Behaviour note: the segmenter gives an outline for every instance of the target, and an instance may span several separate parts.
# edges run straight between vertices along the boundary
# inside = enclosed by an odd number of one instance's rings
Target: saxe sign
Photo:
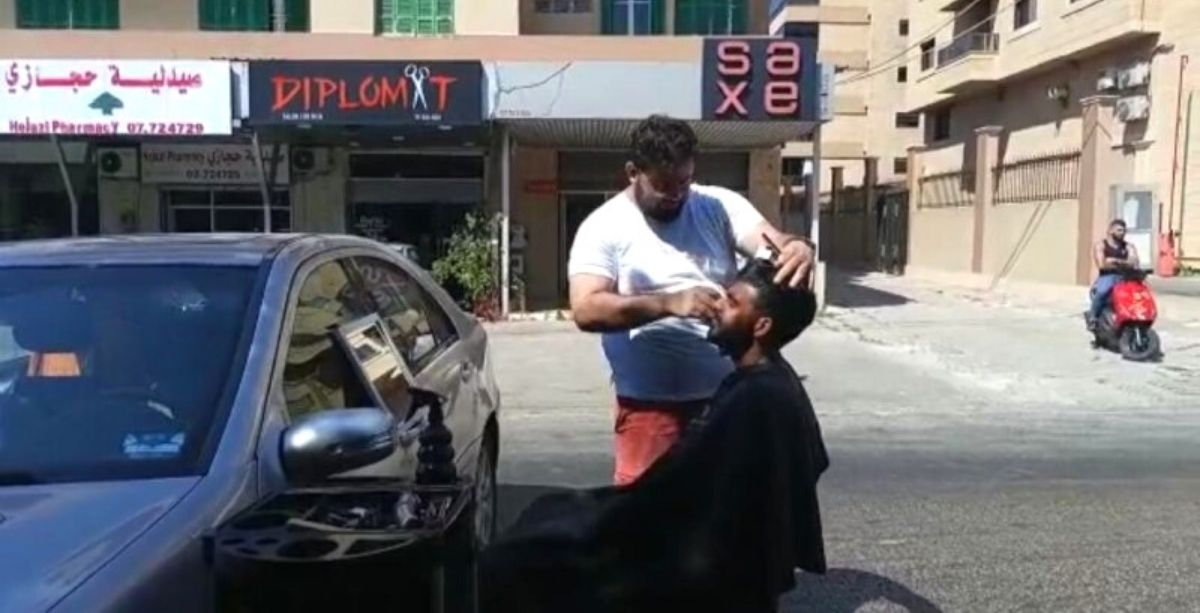
[[[155,60],[36,60],[0,59],[0,134],[31,136],[52,134],[67,135],[189,136],[228,135],[232,132],[230,63],[221,61]]]
[[[808,39],[780,38],[727,37],[705,39],[702,87],[703,119],[710,120],[783,121],[815,121],[818,115],[819,81],[815,44]]]

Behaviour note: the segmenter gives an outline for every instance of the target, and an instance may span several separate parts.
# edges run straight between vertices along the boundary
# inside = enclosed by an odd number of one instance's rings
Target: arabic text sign
[[[258,168],[254,160],[254,148],[250,145],[222,144],[187,144],[177,145],[155,144],[142,144],[141,149],[142,179],[144,183],[202,184],[257,184],[259,180]],[[279,184],[287,184],[289,167],[286,147],[281,147],[279,162],[276,171],[276,179]],[[271,171],[271,154],[273,147],[265,147],[263,152],[264,170],[269,175]]]
[[[226,135],[232,132],[232,112],[230,64],[222,61],[134,60],[15,60],[0,60],[0,134],[37,135],[43,134],[169,136]]]
[[[260,124],[409,125],[415,124],[478,125],[482,122],[482,65],[478,62],[450,61],[262,61],[250,63],[250,122]]]

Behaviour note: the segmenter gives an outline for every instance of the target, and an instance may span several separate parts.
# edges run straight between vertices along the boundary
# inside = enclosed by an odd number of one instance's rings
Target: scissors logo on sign
[[[413,83],[413,107],[415,111],[418,103],[423,110],[428,110],[428,103],[425,94],[424,83],[429,77],[432,71],[427,67],[408,64],[404,71],[404,75]]]

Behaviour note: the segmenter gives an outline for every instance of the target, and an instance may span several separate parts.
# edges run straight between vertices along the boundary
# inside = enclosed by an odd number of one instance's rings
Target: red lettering
[[[794,81],[776,81],[766,84],[764,91],[764,109],[767,114],[774,116],[786,116],[795,114],[799,108],[799,84]]]
[[[723,100],[716,110],[716,115],[722,115],[732,110],[736,113],[743,116],[748,116],[748,112],[741,99],[749,83],[745,81],[739,83],[732,87],[720,80],[717,85],[723,97]]]
[[[746,41],[733,40],[720,42],[717,47],[718,73],[724,76],[743,76],[749,73],[752,65],[750,53],[750,44]]]
[[[339,90],[338,83],[331,79],[319,77],[314,80],[317,86],[318,92],[318,97],[317,108],[325,108],[327,101]]]
[[[377,108],[381,99],[380,88],[375,83],[373,77],[366,77],[360,84],[358,90],[358,95],[362,106],[366,108]]]
[[[380,79],[381,87],[381,97],[380,106],[385,108],[395,106],[399,100],[404,108],[409,107],[409,98],[408,81],[402,77],[398,77],[394,84],[385,77]]]
[[[338,105],[339,110],[351,110],[359,108],[361,105],[353,100],[347,98],[347,87],[344,80],[339,82]]]
[[[771,43],[767,48],[767,58],[766,67],[768,75],[775,77],[790,77],[799,74],[801,70],[801,52],[799,46],[791,41],[777,41]]]
[[[443,76],[432,76],[429,80],[432,85],[436,88],[437,94],[437,106],[439,114],[444,111],[449,101],[448,89],[449,85],[456,81],[458,78]]]
[[[282,109],[292,102],[296,96],[300,93],[302,86],[300,80],[286,77],[273,77],[272,81],[274,88],[274,94],[272,112],[276,112]]]

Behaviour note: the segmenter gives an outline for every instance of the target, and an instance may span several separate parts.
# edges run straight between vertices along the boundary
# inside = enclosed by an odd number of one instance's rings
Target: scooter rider
[[[1126,224],[1122,219],[1116,219],[1109,224],[1108,235],[1093,246],[1093,260],[1100,273],[1091,287],[1091,305],[1086,317],[1089,330],[1095,331],[1097,322],[1103,311],[1116,284],[1121,280],[1123,271],[1138,268],[1139,260],[1136,248],[1125,240]]]

